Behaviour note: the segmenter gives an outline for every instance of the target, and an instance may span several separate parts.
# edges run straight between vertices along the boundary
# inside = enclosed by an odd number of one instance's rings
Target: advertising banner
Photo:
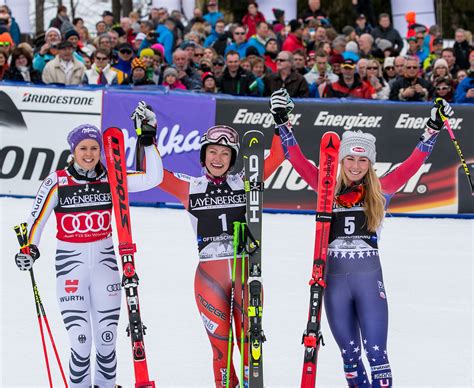
[[[66,138],[69,131],[81,124],[88,123],[99,126],[102,106],[102,91],[24,86],[10,86],[2,84],[0,88],[0,134],[1,138],[0,159],[0,194],[34,196],[42,180],[52,171],[64,168],[70,153]]]
[[[425,127],[425,123],[429,115],[431,105],[427,103],[417,103],[367,102],[335,100],[298,100],[292,118],[295,135],[305,155],[317,164],[318,160],[319,141],[323,132],[333,130],[341,135],[346,130],[360,130],[374,134],[377,139],[377,162],[375,166],[377,174],[381,176],[394,169],[410,155]],[[400,190],[390,203],[389,211],[396,213],[443,213],[474,212],[474,203],[467,180],[460,164],[459,158],[447,132],[442,132],[432,154],[419,170]],[[266,181],[265,200],[265,207],[270,208],[315,210],[315,194],[291,167],[286,160],[283,165]],[[266,149],[270,148],[273,126],[267,100],[259,99],[246,100],[242,99],[236,100],[218,99],[217,104],[217,113],[216,122],[232,125],[241,133],[250,129],[263,129],[266,134]],[[455,117],[449,121],[472,171],[474,159],[474,132],[469,129],[469,119],[472,115],[472,107],[458,104],[455,108]]]
[[[201,168],[199,160],[200,137],[210,126],[214,125],[215,115],[215,99],[205,95],[186,93],[174,93],[138,91],[122,91],[106,90],[104,94],[102,128],[107,128],[113,126],[121,128],[126,134],[125,142],[127,155],[127,168],[131,170],[135,168],[134,163],[135,148],[137,140],[133,123],[130,117],[139,101],[143,100],[154,109],[157,117],[158,127],[158,147],[163,160],[164,167],[173,172],[178,172],[193,176],[201,176]],[[159,188],[140,193],[132,193],[130,198],[132,202],[154,203],[159,202],[177,202],[176,198],[163,192]]]

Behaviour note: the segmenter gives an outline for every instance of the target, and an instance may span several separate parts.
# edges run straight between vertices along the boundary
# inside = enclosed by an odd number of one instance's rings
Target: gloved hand
[[[156,137],[157,127],[157,123],[156,116],[151,107],[152,106],[147,105],[144,101],[140,101],[131,116],[131,118],[134,122],[135,128],[140,144],[147,146],[155,143]]]
[[[427,127],[434,131],[440,131],[444,126],[444,121],[448,118],[452,116],[454,112],[450,104],[445,100],[441,98],[436,98],[436,99],[430,113],[430,117],[427,122]]]
[[[21,252],[16,254],[15,257],[15,262],[18,267],[21,271],[24,271],[32,269],[34,262],[40,257],[40,253],[39,250],[36,245],[31,244],[27,247],[29,248],[29,253],[25,253]]]
[[[288,93],[286,89],[282,88],[272,93],[270,100],[270,112],[272,113],[274,120],[277,125],[283,125],[289,123],[289,114],[293,111],[294,107],[294,103]]]

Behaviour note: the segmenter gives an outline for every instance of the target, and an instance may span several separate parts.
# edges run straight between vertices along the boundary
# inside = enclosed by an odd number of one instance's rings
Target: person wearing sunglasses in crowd
[[[98,49],[94,54],[93,59],[93,63],[90,69],[85,71],[83,80],[83,84],[88,85],[118,85],[118,78],[117,74],[118,70],[111,68],[110,63],[110,51],[103,49]]]
[[[381,178],[377,177],[374,167],[376,160],[376,139],[372,134],[359,131],[344,131],[339,152],[339,174],[336,185],[325,278],[326,284],[324,302],[329,325],[340,350],[348,386],[362,388],[392,387],[392,374],[387,350],[388,316],[387,294],[384,285],[378,247],[378,242],[386,209],[392,197],[418,170],[429,156],[435,145],[439,132],[444,126],[443,117],[452,117],[453,111],[448,102],[439,98],[431,109],[425,131],[409,157],[396,168]],[[317,191],[319,168],[313,165],[303,154],[293,134],[287,115],[295,108],[292,99],[281,97],[274,115],[286,157],[295,169],[313,190]],[[370,365],[371,379],[365,369],[361,357],[365,350]]]
[[[117,48],[117,59],[113,65],[113,69],[114,68],[121,71],[127,75],[128,78],[131,74],[131,64],[134,57],[134,53],[133,46],[129,43],[121,43]]]
[[[202,176],[194,177],[165,170],[163,180],[158,187],[176,197],[183,205],[189,214],[197,240],[198,260],[194,282],[195,300],[213,351],[213,371],[216,387],[221,388],[226,387],[226,376],[229,376],[230,387],[239,387],[239,381],[233,366],[227,371],[228,339],[230,325],[229,320],[231,297],[231,275],[230,270],[234,256],[233,247],[233,225],[234,221],[245,222],[246,202],[243,171],[232,171],[239,155],[239,134],[232,128],[225,125],[217,125],[208,129],[201,138],[200,161],[202,168]],[[264,179],[268,178],[277,168],[284,159],[283,151],[279,137],[274,135],[270,152],[264,161]],[[236,342],[240,345],[241,314],[247,312],[247,307],[242,305],[240,297],[242,291],[237,284],[235,294],[234,321],[236,325]],[[155,123],[155,115],[151,109],[146,109],[144,122]],[[248,366],[248,344],[242,357]],[[245,385],[248,380],[248,367],[245,371]],[[237,268],[241,268],[239,254]],[[242,274],[236,273],[237,279]]]
[[[374,88],[360,77],[355,71],[356,64],[354,60],[348,58],[343,61],[341,68],[341,74],[338,81],[329,84],[325,89],[323,97],[330,98],[357,98],[372,99],[375,93]]]
[[[433,97],[433,100],[436,100],[438,98],[442,98],[447,101],[449,102],[453,102],[454,98],[454,93],[453,84],[452,80],[446,77],[441,77],[437,79],[436,79],[434,83],[434,87],[435,89]]]
[[[370,59],[367,64],[365,81],[369,83],[374,89],[376,93],[371,97],[378,100],[386,100],[389,98],[390,88],[389,84],[385,81],[382,75],[382,71],[380,63],[374,59]]]
[[[61,315],[68,333],[70,345],[69,376],[68,386],[72,388],[95,387],[115,387],[117,364],[115,347],[121,304],[121,280],[112,239],[112,201],[106,167],[101,163],[102,135],[99,129],[93,125],[84,124],[72,129],[67,138],[72,156],[71,161],[65,169],[54,171],[42,182],[27,221],[28,227],[28,254],[23,250],[15,256],[15,262],[20,270],[30,270],[40,255],[38,246],[47,221],[54,210],[57,222],[57,246],[55,262],[57,298]],[[139,136],[139,141],[143,146],[148,164],[146,172],[127,172],[127,182],[130,193],[147,190],[161,182],[163,174],[161,158],[154,143],[156,128],[156,123],[154,128],[150,124],[149,133]],[[91,352],[93,343],[95,347],[95,367],[92,373]],[[139,104],[133,116],[139,115],[141,109]]]
[[[418,57],[409,57],[405,60],[404,71],[404,76],[396,79],[391,86],[389,99],[393,101],[400,101],[417,102],[428,101],[433,93],[433,87],[431,83],[419,76],[420,65]]]
[[[383,66],[383,75],[384,79],[388,84],[391,81],[396,79],[397,75],[395,67],[395,57],[387,57],[384,59]]]

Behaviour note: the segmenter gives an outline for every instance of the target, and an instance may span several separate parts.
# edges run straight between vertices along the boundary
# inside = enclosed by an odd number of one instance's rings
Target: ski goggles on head
[[[239,144],[239,137],[237,132],[231,128],[226,126],[216,126],[209,129],[203,137],[209,142],[214,143],[222,143],[230,146],[234,146]]]

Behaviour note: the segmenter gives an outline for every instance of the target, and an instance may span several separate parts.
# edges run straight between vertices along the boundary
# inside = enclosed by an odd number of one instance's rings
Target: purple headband
[[[67,140],[70,147],[71,153],[73,153],[77,145],[83,140],[87,139],[91,139],[97,141],[102,150],[102,138],[100,130],[96,126],[89,124],[83,124],[73,129],[68,135]]]

